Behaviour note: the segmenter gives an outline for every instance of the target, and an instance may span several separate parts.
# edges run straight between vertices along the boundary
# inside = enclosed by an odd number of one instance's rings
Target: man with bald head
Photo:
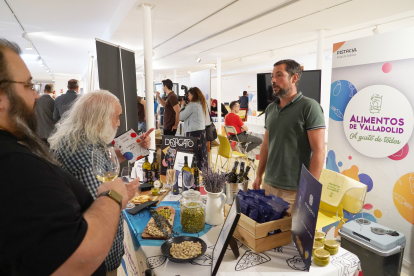
[[[121,211],[133,196],[120,177],[112,181],[103,183],[98,187],[95,201],[84,185],[75,177],[61,168],[57,161],[51,156],[46,146],[36,134],[35,102],[39,97],[34,88],[31,74],[20,56],[20,48],[15,44],[0,38],[0,165],[1,185],[0,216],[4,222],[0,228],[0,275],[106,275],[104,261],[112,246],[118,225]],[[141,136],[143,147],[148,148],[151,138]],[[138,178],[128,183],[136,190],[139,182]]]
[[[67,85],[68,90],[65,94],[59,97],[55,100],[55,104],[53,116],[53,120],[60,121],[66,111],[70,110],[71,106],[72,106],[74,101],[77,99],[79,91],[79,84],[78,80],[74,79],[72,79],[68,81],[68,87]]]

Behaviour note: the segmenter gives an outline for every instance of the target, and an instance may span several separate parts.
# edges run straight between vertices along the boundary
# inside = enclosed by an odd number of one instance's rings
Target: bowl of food
[[[180,237],[175,237],[168,240],[161,245],[161,252],[170,260],[174,262],[182,263],[191,261],[197,258],[205,253],[207,249],[206,243],[201,239],[196,237],[186,236],[178,236]]]

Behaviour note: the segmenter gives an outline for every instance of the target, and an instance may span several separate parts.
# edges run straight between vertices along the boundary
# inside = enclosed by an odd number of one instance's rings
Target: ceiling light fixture
[[[33,46],[31,42],[29,42],[26,46],[26,50],[32,50],[33,48]]]
[[[242,65],[242,58],[240,58],[239,61]]]
[[[272,49],[269,54],[269,58],[273,57],[275,55]]]
[[[215,69],[217,69],[217,65],[215,63],[214,68]]]
[[[50,71],[50,69],[48,68],[46,68],[46,72],[49,73]]]
[[[200,57],[196,57],[197,64],[198,63],[200,63],[201,59]]]
[[[376,35],[380,34],[378,27],[377,25],[373,30],[372,30],[374,35]]]

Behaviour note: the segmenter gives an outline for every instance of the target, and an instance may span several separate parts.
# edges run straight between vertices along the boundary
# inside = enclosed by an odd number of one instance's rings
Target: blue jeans
[[[141,131],[144,133],[146,132],[146,121],[143,122],[139,123],[138,124],[138,130],[139,128],[138,132]]]

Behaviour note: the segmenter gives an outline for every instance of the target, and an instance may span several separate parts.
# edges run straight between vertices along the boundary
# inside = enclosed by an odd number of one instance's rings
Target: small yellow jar
[[[312,254],[315,250],[319,249],[323,249],[324,248],[324,244],[320,242],[316,241],[315,241],[313,245]]]
[[[318,249],[313,252],[313,261],[316,265],[321,266],[325,266],[329,264],[330,260],[330,256],[329,252],[323,249]]]
[[[153,196],[157,196],[159,192],[159,188],[154,187],[152,188],[151,189],[151,193]]]
[[[325,233],[321,232],[320,233],[319,231],[315,233],[315,241],[319,242],[323,244],[324,244],[325,238]]]
[[[339,245],[340,244],[336,241],[331,239],[326,239],[324,243],[324,249],[330,253],[330,255],[334,255],[338,253]]]

